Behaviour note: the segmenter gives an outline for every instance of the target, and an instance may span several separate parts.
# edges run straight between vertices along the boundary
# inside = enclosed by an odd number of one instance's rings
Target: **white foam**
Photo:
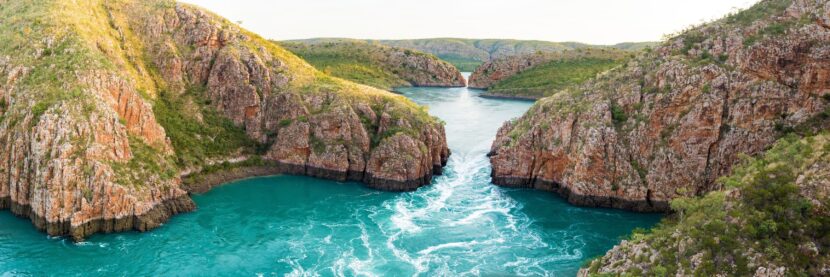
[[[467,242],[453,242],[432,246],[418,252],[418,254],[423,255],[428,255],[436,251],[444,249],[453,248],[461,248],[470,249],[475,246],[479,245],[488,244],[500,243],[504,243],[504,239],[500,238],[489,240],[481,242],[475,240]]]
[[[481,218],[485,215],[491,213],[503,215],[506,219],[512,217],[510,214],[510,209],[505,207],[495,207],[493,201],[489,201],[485,203],[478,206],[473,209],[472,213],[461,219],[455,222],[451,223],[451,226],[466,225],[470,224],[475,223]]]
[[[396,212],[390,219],[396,227],[398,229],[410,233],[414,233],[418,232],[422,229],[413,222],[414,212],[410,211],[401,200],[395,204],[395,210]]]
[[[386,247],[396,261],[407,263],[416,271],[414,275],[477,275],[494,264],[478,264],[462,269],[455,266],[457,259],[464,259],[474,263],[477,258],[516,252],[516,259],[496,266],[517,275],[547,275],[545,269],[556,261],[581,259],[581,252],[574,250],[585,246],[579,236],[571,236],[550,246],[533,226],[533,220],[521,211],[522,206],[500,188],[488,184],[489,162],[484,156],[485,150],[472,153],[455,152],[451,157],[447,174],[438,177],[432,186],[422,188],[413,193],[403,194],[388,201],[371,217],[377,224],[386,240]],[[488,228],[477,232],[467,240],[460,238],[456,241],[446,242],[447,237],[439,237],[445,241],[437,242],[429,236],[436,236],[433,226],[439,226],[461,232],[469,232],[471,228]],[[367,267],[378,266],[372,259],[362,260],[352,257],[342,257],[351,273],[366,272]],[[411,249],[411,241],[433,241],[434,245],[418,250]],[[372,253],[367,237],[364,246]],[[547,253],[540,257],[538,253]]]

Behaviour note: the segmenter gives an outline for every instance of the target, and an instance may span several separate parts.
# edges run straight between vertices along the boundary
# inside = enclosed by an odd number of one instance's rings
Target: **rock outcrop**
[[[735,173],[722,181],[729,189],[710,193],[704,197],[682,199],[672,203],[677,212],[651,231],[635,234],[580,270],[579,276],[604,275],[675,276],[827,276],[830,272],[830,244],[827,240],[827,230],[830,226],[830,193],[830,159],[827,133],[803,138],[790,136],[781,140],[762,157],[751,159],[736,168]]]
[[[489,61],[483,64],[476,69],[470,77],[468,86],[472,88],[482,89],[486,89],[494,85],[498,82],[509,77],[519,73],[527,69],[550,61],[555,58],[555,55],[541,52],[537,53],[507,57]]]
[[[721,188],[716,179],[727,174],[743,155],[753,155],[763,151],[784,134],[801,124],[821,119],[830,104],[830,52],[826,46],[830,41],[827,1],[795,1],[767,0],[746,11],[687,31],[652,51],[645,52],[622,67],[601,75],[586,83],[541,100],[524,116],[502,126],[490,152],[494,183],[507,186],[536,188],[560,193],[572,203],[587,206],[610,207],[641,211],[668,211],[669,201],[678,197],[700,195]]]
[[[304,59],[322,71],[341,78],[383,89],[390,89],[396,87],[415,86],[438,87],[463,87],[467,84],[463,76],[453,65],[439,59],[432,55],[413,50],[386,46],[374,43],[339,41],[341,42],[299,43],[282,42],[280,44]]]
[[[0,37],[4,41],[0,49],[0,183],[0,208],[31,219],[37,228],[55,236],[71,236],[78,241],[94,233],[153,229],[175,214],[196,208],[183,188],[180,173],[200,167],[204,159],[236,156],[243,152],[261,157],[276,170],[254,170],[253,175],[266,171],[302,174],[332,179],[362,181],[375,188],[394,190],[411,190],[428,183],[446,162],[449,154],[442,125],[420,107],[401,96],[327,76],[285,50],[217,16],[194,7],[170,1],[10,1],[0,0]],[[204,133],[205,125],[218,133]]]
[[[470,76],[469,87],[489,90],[483,96],[490,97],[520,98],[527,99],[537,99],[571,85],[582,83],[598,74],[622,63],[631,52],[613,49],[597,48],[584,48],[555,53],[545,52],[505,57],[489,61],[478,67],[474,73]]]

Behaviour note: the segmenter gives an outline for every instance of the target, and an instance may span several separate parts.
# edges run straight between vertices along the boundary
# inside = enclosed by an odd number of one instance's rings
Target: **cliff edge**
[[[0,208],[31,219],[37,228],[51,235],[68,235],[78,240],[97,232],[144,231],[158,226],[174,214],[192,210],[195,206],[182,186],[181,174],[199,172],[212,160],[244,155],[280,171],[338,180],[364,181],[370,187],[391,190],[411,190],[429,183],[433,174],[440,172],[449,155],[442,124],[420,107],[401,96],[325,75],[284,49],[217,16],[195,7],[170,1],[94,0],[64,1],[0,1],[0,88]]]
[[[506,123],[499,131],[489,156],[493,165],[493,182],[499,185],[534,188],[558,192],[574,204],[644,211],[669,211],[669,201],[679,197],[700,195],[723,188],[716,181],[718,177],[729,174],[741,156],[757,154],[769,148],[776,140],[802,124],[823,120],[830,103],[830,53],[826,46],[830,41],[830,8],[826,1],[796,1],[766,0],[747,10],[684,32],[651,51],[647,51],[620,67],[605,73],[581,85],[569,88],[538,101],[522,118]]]

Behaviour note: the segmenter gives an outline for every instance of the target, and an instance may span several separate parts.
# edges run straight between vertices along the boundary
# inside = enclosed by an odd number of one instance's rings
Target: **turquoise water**
[[[530,106],[529,102],[484,99],[475,96],[480,92],[463,88],[406,88],[401,93],[430,108],[430,112],[445,121],[449,145],[453,152],[444,176],[437,177],[431,185],[409,193],[390,193],[371,190],[355,183],[340,183],[298,176],[280,176],[242,180],[193,197],[199,208],[196,212],[177,216],[162,227],[147,233],[125,233],[94,236],[82,244],[48,236],[35,230],[28,221],[14,217],[7,211],[0,212],[0,276],[32,275],[163,276],[221,275],[246,276],[329,276],[542,275],[563,276],[574,275],[584,260],[604,253],[634,228],[652,226],[660,216],[571,206],[556,196],[546,192],[500,188],[489,183],[489,164],[486,156],[497,129],[503,121],[519,116]]]

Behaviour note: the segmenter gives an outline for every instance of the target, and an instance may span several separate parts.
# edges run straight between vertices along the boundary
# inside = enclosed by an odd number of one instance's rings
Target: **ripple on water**
[[[443,176],[437,176],[431,185],[406,194],[375,191],[354,183],[341,183],[296,176],[279,176],[242,180],[193,197],[200,208],[195,212],[175,217],[161,228],[148,233],[128,233],[92,236],[87,242],[76,244],[61,238],[51,239],[36,231],[28,221],[0,211],[0,273],[9,272],[13,275],[41,275],[58,272],[68,275],[154,275],[361,276],[449,275],[454,276],[499,275],[573,275],[584,260],[603,253],[633,228],[650,226],[658,220],[658,216],[570,206],[559,198],[544,192],[500,188],[490,184],[490,166],[486,156],[495,133],[504,121],[520,115],[530,106],[530,102],[483,99],[475,96],[481,92],[462,88],[433,89],[425,88],[400,89],[402,94],[430,107],[430,112],[446,121],[448,142],[453,153]]]

